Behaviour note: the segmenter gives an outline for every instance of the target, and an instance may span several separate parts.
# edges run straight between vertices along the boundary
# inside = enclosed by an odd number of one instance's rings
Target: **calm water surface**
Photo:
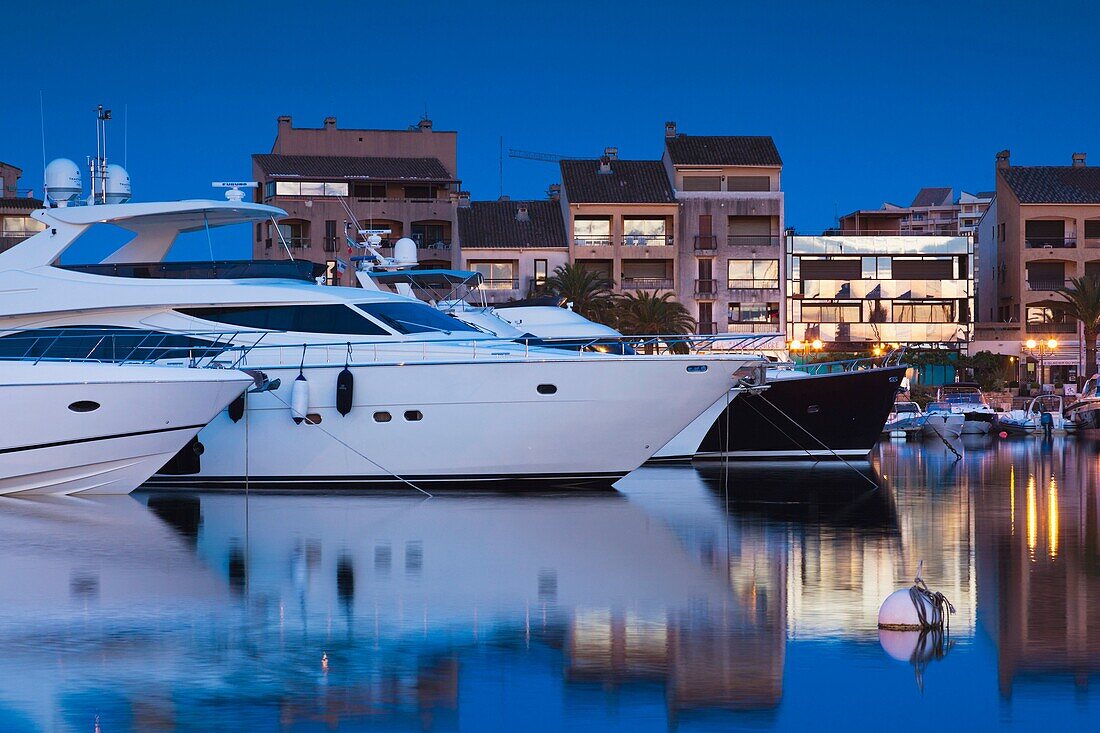
[[[6,500],[0,503],[0,731],[99,731],[262,730],[783,730],[939,723],[962,729],[1084,729],[1100,722],[1100,470],[1100,451],[1094,443],[1057,439],[967,444],[961,462],[943,448],[884,444],[862,475],[844,466],[646,467],[619,484],[620,492],[586,496],[276,496],[145,494],[96,500]],[[944,647],[910,659],[914,638],[880,642],[875,615],[884,596],[908,584],[921,558],[929,584],[946,593],[958,608]]]

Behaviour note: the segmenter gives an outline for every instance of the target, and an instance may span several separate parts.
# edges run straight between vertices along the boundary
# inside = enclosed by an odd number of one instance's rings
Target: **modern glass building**
[[[969,340],[974,298],[974,246],[970,236],[873,236],[841,235],[808,236],[789,234],[786,238],[787,339],[821,339],[829,350],[868,351],[881,344],[960,348]]]

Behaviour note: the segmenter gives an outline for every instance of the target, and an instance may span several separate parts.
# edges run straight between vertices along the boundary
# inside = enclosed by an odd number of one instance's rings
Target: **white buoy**
[[[308,381],[301,372],[292,384],[291,401],[291,410],[293,419],[296,424],[300,424],[305,420],[309,411],[310,401],[310,386]]]
[[[919,561],[914,583],[910,588],[895,591],[888,596],[880,607],[877,626],[881,630],[906,632],[933,629],[942,629],[948,622],[948,615],[955,612],[954,607],[942,593],[930,592],[922,577],[923,560]]]

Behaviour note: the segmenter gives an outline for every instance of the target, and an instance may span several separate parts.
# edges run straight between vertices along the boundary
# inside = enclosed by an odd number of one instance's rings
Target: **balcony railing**
[[[1027,280],[1027,289],[1030,291],[1054,291],[1062,289],[1070,284],[1071,280]]]
[[[574,245],[582,247],[595,246],[612,246],[612,239],[610,235],[574,235]]]
[[[718,291],[718,281],[715,279],[695,279],[695,296],[702,298],[716,298]]]
[[[1077,248],[1077,241],[1076,237],[1063,238],[1041,237],[1025,237],[1025,247],[1031,249],[1052,249]]]
[[[728,235],[727,240],[728,244],[732,246],[778,246],[780,243],[780,236],[776,235]]]
[[[673,280],[669,278],[637,277],[624,277],[622,281],[622,288],[630,290],[650,290],[673,289]]]
[[[717,251],[717,236],[713,235],[695,235],[694,251]]]
[[[425,237],[425,235],[417,233],[413,233],[411,237],[416,243],[418,248],[433,250],[449,250],[451,247],[451,239],[448,237]]]
[[[779,330],[779,321],[752,322],[730,321],[728,324],[728,333],[773,333]]]
[[[736,289],[778,289],[779,285],[778,280],[758,279],[729,279],[726,286],[731,290]]]
[[[484,279],[479,287],[482,290],[516,290],[519,286],[519,282],[518,278],[496,278],[492,279]]]
[[[717,322],[699,322],[697,325],[697,334],[702,335],[709,335],[718,333],[717,328]]]
[[[311,239],[308,237],[295,237],[273,238],[270,237],[265,239],[265,249],[270,249],[277,246],[281,249],[284,245],[284,241],[286,247],[293,251],[307,249],[311,248]]]
[[[1047,323],[1040,322],[1036,323],[1026,323],[1026,332],[1030,334],[1073,334],[1077,333],[1077,323],[1073,322],[1065,322]]]
[[[622,240],[623,246],[667,246],[673,244],[673,238],[671,235],[659,234],[624,234]]]

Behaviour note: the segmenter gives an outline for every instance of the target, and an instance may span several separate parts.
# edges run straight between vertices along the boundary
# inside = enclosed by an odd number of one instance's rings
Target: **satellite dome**
[[[82,191],[82,179],[80,169],[71,159],[60,158],[52,161],[46,166],[44,173],[44,182],[48,199],[61,207],[65,207],[70,202],[78,198]]]
[[[417,256],[417,247],[415,242],[411,238],[404,237],[395,242],[393,258],[398,265],[416,265],[418,261]]]
[[[112,204],[125,203],[131,200],[131,187],[129,174],[122,166],[115,164],[108,164],[107,169],[105,203]]]

